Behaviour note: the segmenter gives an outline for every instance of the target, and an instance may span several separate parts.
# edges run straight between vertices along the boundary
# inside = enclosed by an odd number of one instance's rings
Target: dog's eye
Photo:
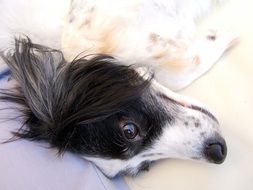
[[[138,128],[134,123],[128,123],[123,126],[123,130],[124,134],[127,139],[134,139],[138,134],[139,133]]]

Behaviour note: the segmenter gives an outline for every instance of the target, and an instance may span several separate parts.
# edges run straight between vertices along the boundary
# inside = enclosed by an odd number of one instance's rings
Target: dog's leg
[[[200,39],[194,41],[191,45],[187,47],[187,49],[178,61],[174,65],[169,63],[162,66],[165,69],[158,71],[157,75],[158,79],[167,86],[174,90],[179,90],[189,85],[196,79],[208,71],[219,59],[222,55],[236,43],[237,39],[234,35],[229,34],[225,32],[222,32],[211,30]],[[177,69],[174,69],[173,66],[175,67],[176,64]]]

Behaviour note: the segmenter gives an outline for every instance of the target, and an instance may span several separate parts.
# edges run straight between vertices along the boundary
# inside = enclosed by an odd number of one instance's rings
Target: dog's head
[[[9,66],[13,76],[17,82],[17,87],[9,91],[2,91],[1,99],[10,101],[20,104],[24,115],[24,127],[14,134],[19,137],[35,140],[44,140],[49,142],[52,147],[58,148],[60,153],[70,151],[80,155],[96,164],[107,176],[112,177],[121,173],[135,174],[144,169],[153,161],[166,158],[175,158],[204,160],[214,163],[222,163],[226,156],[226,144],[220,134],[218,122],[212,114],[205,109],[175,94],[155,81],[149,73],[142,70],[120,64],[110,56],[100,55],[87,60],[84,58],[76,59],[70,63],[66,62],[61,53],[42,46],[33,44],[28,40],[16,41],[15,51],[1,57]]]

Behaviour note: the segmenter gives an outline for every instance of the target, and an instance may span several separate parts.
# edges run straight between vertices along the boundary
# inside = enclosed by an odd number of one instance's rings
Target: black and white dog
[[[60,153],[67,151],[73,152],[94,163],[109,177],[124,173],[135,174],[148,167],[149,163],[156,160],[167,158],[173,158],[203,160],[214,163],[222,163],[226,156],[226,144],[221,135],[217,119],[201,104],[173,92],[169,89],[177,90],[183,88],[208,70],[231,44],[235,38],[213,31],[201,39],[193,39],[192,33],[196,20],[219,1],[213,0],[144,0],[132,0],[126,1],[112,0],[108,1],[98,0],[74,0],[70,2],[64,2],[57,0],[53,2],[39,0],[29,1],[1,0],[0,5],[2,9],[0,16],[0,45],[3,61],[9,65],[13,78],[17,81],[16,88],[1,92],[1,100],[9,101],[21,105],[20,111],[24,116],[24,124],[19,131],[14,132],[15,136],[32,140],[39,140],[48,141],[52,147],[58,148]],[[6,53],[6,48],[13,47],[12,38],[21,34],[25,34],[30,38],[16,39],[14,48]],[[167,68],[158,70],[155,66],[165,64]],[[49,48],[44,45],[63,50],[63,52]],[[89,56],[80,56],[83,51]]]

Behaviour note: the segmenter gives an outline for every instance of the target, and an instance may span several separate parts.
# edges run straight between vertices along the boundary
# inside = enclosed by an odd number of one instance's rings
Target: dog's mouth
[[[225,140],[221,137],[219,123],[215,116],[203,106],[199,103],[186,97],[176,94],[163,86],[154,82],[154,87],[156,92],[156,96],[163,102],[163,105],[167,106],[167,110],[173,110],[174,112],[175,123],[171,126],[172,125],[168,125],[164,130],[166,134],[162,139],[168,143],[174,143],[180,145],[182,152],[175,150],[174,152],[175,158],[194,159],[205,160],[212,163],[219,164],[223,163],[226,157],[227,153],[227,148]],[[195,156],[190,156],[191,153]]]
[[[176,100],[169,97],[162,93],[160,93],[156,94],[161,98],[168,101],[173,102],[175,104],[177,104],[183,107],[187,108],[201,112],[209,117],[213,120],[217,122],[218,123],[219,123],[215,116],[209,111],[206,109],[202,107],[195,105],[186,103],[186,102]]]
[[[211,118],[213,120],[217,122],[218,123],[219,123],[215,116],[210,112],[207,110],[201,107],[194,105],[187,105],[189,106],[185,106],[188,107],[190,109],[191,109],[202,112],[204,114]]]

